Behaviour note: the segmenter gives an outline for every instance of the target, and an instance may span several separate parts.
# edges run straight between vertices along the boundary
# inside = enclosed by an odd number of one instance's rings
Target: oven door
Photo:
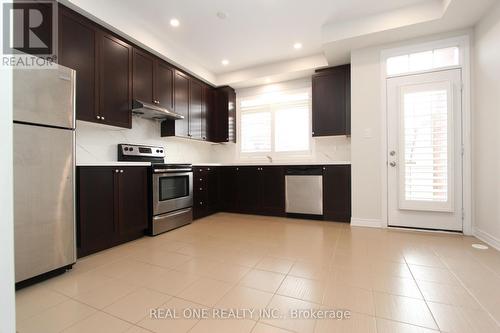
[[[185,208],[192,207],[193,201],[193,172],[169,172],[165,173],[153,173],[153,215],[157,215]]]

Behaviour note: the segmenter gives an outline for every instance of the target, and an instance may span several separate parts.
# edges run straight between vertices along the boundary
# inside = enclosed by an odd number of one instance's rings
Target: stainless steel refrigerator
[[[60,66],[54,69],[18,69],[13,74],[14,160],[15,279],[16,283],[41,275],[53,273],[71,266],[76,261],[75,210],[75,70]]]

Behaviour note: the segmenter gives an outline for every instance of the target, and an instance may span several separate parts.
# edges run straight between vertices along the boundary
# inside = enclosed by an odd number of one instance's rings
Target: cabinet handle
[[[238,169],[240,168],[236,168],[236,171],[240,170]]]
[[[323,167],[323,170],[326,170],[326,167]]]
[[[201,177],[199,180],[200,182],[204,180],[202,179]]]
[[[312,135],[316,134],[314,133],[316,132],[312,131]]]
[[[206,140],[206,137],[204,136],[201,138],[204,140]]]
[[[124,171],[125,170],[120,170],[120,173],[123,173]]]
[[[207,167],[207,171],[210,171],[212,169],[208,168]]]
[[[200,205],[203,205],[203,202],[200,202]]]
[[[199,190],[202,191],[204,189],[200,187]]]
[[[101,116],[101,120],[105,120],[104,116]]]
[[[116,168],[115,173],[119,173],[119,170],[117,169]]]
[[[98,120],[102,118],[100,116],[96,116],[96,117]]]

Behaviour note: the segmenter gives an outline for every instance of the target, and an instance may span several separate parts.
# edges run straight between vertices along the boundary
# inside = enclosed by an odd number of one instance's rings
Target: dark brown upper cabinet
[[[312,77],[312,133],[313,137],[320,136],[350,135],[350,114],[351,110],[350,95],[350,65],[343,65],[317,71]]]
[[[202,135],[202,140],[207,141],[212,141],[211,135],[211,131],[213,119],[214,105],[214,101],[215,89],[210,86],[206,84],[203,84],[202,95],[202,129],[201,127]]]
[[[160,59],[153,56],[148,53],[137,48],[134,48],[133,61],[133,93],[134,99],[140,100],[147,103],[153,103],[171,110],[173,109],[173,68]]]
[[[173,110],[173,81],[174,69],[167,63],[157,58],[154,75],[155,73],[155,95],[159,105],[169,110]]]
[[[166,122],[173,122],[174,126],[174,134],[171,135],[182,137],[189,137],[189,77],[185,74],[181,72],[176,70],[174,74],[174,108],[175,112],[185,117],[181,119],[173,121],[170,120]]]
[[[133,95],[134,99],[140,100],[147,103],[154,103],[156,100],[154,94],[154,77],[155,59],[148,54],[138,49],[134,48],[133,55]]]
[[[80,120],[91,121],[119,127],[131,128],[132,80],[131,76],[132,66],[132,47],[126,42],[93,22],[61,5],[59,5],[59,44],[60,64],[76,70],[76,117]]]
[[[189,132],[188,136],[193,139],[202,140],[202,124],[204,120],[202,110],[202,101],[203,89],[202,84],[192,79],[189,82]]]
[[[76,115],[77,119],[87,121],[96,121],[98,115],[96,102],[97,104],[96,67],[95,59],[96,53],[96,33],[94,28],[90,25],[88,21],[63,7],[58,11],[59,17],[59,38],[58,42],[59,50],[59,64],[73,69],[77,71],[76,88]]]
[[[211,141],[216,142],[236,142],[236,94],[233,88],[226,86],[215,89],[215,100],[214,104],[215,106],[213,114],[213,118],[210,123],[211,125]]]
[[[132,116],[131,112],[132,104],[132,47],[122,40],[114,36],[103,31],[98,32],[98,60],[99,76],[98,80],[99,92],[99,113],[101,118],[101,122],[106,124],[128,128],[132,128]]]

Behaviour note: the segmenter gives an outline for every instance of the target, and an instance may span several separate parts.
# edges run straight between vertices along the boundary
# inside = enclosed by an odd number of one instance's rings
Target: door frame
[[[387,78],[392,77],[420,74],[457,68],[462,70],[462,142],[463,146],[462,173],[462,189],[463,205],[462,209],[463,219],[463,228],[462,233],[466,235],[473,235],[472,220],[472,209],[473,205],[472,188],[472,163],[471,112],[471,80],[470,47],[470,35],[463,35],[461,36],[438,40],[429,42],[382,50],[380,59],[381,91],[381,157],[380,161],[381,165],[381,186],[382,190],[381,203],[381,227],[388,228],[388,194],[388,135],[387,118],[388,114],[387,91]],[[399,55],[438,48],[452,47],[450,46],[458,46],[460,50],[460,65],[418,72],[412,72],[407,74],[390,76],[386,74],[386,62],[388,58]]]

